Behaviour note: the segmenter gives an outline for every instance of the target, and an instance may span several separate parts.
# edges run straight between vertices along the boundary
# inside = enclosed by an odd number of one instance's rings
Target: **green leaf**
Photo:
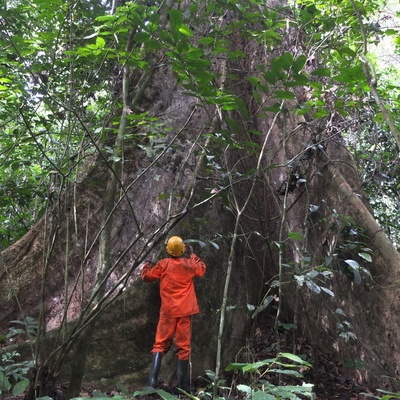
[[[133,393],[133,397],[140,396],[145,396],[151,394],[157,393],[157,390],[154,388],[150,387],[146,387],[142,390],[136,391]]]
[[[357,254],[359,255],[359,256],[365,260],[369,262],[372,262],[372,258],[370,254],[363,252],[361,252]]]
[[[5,374],[1,371],[0,372],[0,390],[3,391],[7,391],[11,388],[11,384]]]
[[[289,231],[288,236],[289,239],[300,240],[303,238],[301,234],[302,233],[294,232],[290,232]]]
[[[182,12],[180,10],[174,9],[170,9],[168,13],[169,13],[169,21],[171,29],[174,34],[175,41],[177,38],[176,33],[179,32],[179,28],[180,28],[183,22]]]
[[[303,376],[303,375],[297,371],[293,370],[281,369],[271,369],[267,370],[270,372],[274,372],[276,373],[288,375],[300,378],[304,377]]]
[[[141,31],[142,32],[137,32],[134,36],[134,40],[138,43],[145,43],[149,40],[151,39],[150,33]]]
[[[20,381],[15,384],[12,390],[12,394],[15,396],[18,396],[23,394],[25,390],[28,386],[30,382],[29,379],[26,378]]]
[[[193,36],[193,33],[191,29],[186,25],[182,24],[179,28],[179,32],[185,35],[186,36],[190,37]]]
[[[353,271],[354,277],[354,281],[357,285],[361,283],[362,281],[361,275],[358,269],[354,269]]]
[[[295,95],[292,93],[288,91],[280,90],[276,90],[274,94],[276,98],[286,100],[291,100],[295,98]]]
[[[307,393],[311,393],[312,389],[314,385],[312,384],[305,384],[296,386],[292,385],[282,386],[277,386],[276,388],[279,394],[279,391],[286,391],[290,393],[303,393],[301,394]],[[297,399],[297,397],[293,397],[291,398]]]
[[[255,392],[252,397],[252,400],[276,400],[276,398],[274,395],[264,392],[260,390]]]
[[[220,248],[220,246],[216,243],[212,241],[209,240],[208,242],[216,249],[219,250]]]
[[[325,117],[330,114],[329,113],[326,109],[322,108],[317,109],[314,113],[313,116],[316,119]]]
[[[96,44],[97,48],[104,48],[106,43],[105,39],[101,37],[98,36],[96,39]]]
[[[156,393],[163,399],[166,400],[177,400],[177,396],[176,396],[165,391],[161,389],[159,391],[158,389]]]
[[[276,58],[277,61],[281,68],[288,71],[291,68],[294,61],[292,53],[288,52],[285,53],[279,57]]]
[[[357,270],[361,267],[360,266],[357,261],[349,259],[348,259],[344,261],[346,262],[344,263],[348,264],[353,271],[356,270]]]
[[[305,283],[308,288],[314,293],[319,294],[321,291],[321,287],[314,282],[310,280],[305,280]]]
[[[311,364],[307,362],[298,356],[291,353],[279,353],[279,357],[284,357],[290,359],[290,360],[306,366],[311,367]]]
[[[338,314],[342,315],[346,317],[346,315],[342,309],[338,308],[335,310],[336,315],[337,314]]]
[[[293,62],[292,67],[293,74],[298,74],[304,67],[307,61],[307,56],[303,55],[301,55]]]
[[[254,363],[231,363],[227,366],[225,370],[229,372],[230,371],[235,371],[240,370],[244,372],[247,371],[256,371],[260,368],[266,365],[270,365],[271,363],[275,361],[275,359],[268,359],[270,360],[265,360]]]
[[[285,87],[308,86],[307,85],[309,84],[310,80],[303,74],[299,74],[297,75],[293,75],[293,80],[288,81],[284,81],[283,83]]]
[[[251,395],[253,391],[253,390],[250,386],[242,384],[238,384],[240,385],[237,385],[237,389],[242,392],[247,393],[249,395]]]
[[[320,286],[320,289],[326,293],[333,297],[335,296],[333,292],[329,289],[325,287]]]
[[[311,74],[315,76],[330,77],[331,75],[331,70],[327,68],[318,68],[313,71],[312,72]]]
[[[363,65],[359,64],[351,68],[341,68],[339,74],[333,77],[336,81],[344,83],[355,83],[360,84],[364,82],[365,81],[365,77],[362,68],[362,66]]]
[[[92,397],[97,399],[95,400],[110,400],[110,398],[109,396],[103,397],[96,397],[94,396]],[[117,396],[113,396],[112,399],[116,400],[120,400],[124,399],[124,397],[119,395],[115,395]],[[87,400],[87,398],[83,397],[76,397],[69,400]],[[47,397],[45,398],[41,398],[42,400],[46,399],[47,400],[52,400],[52,398],[51,397]],[[37,400],[39,400],[38,398]]]
[[[107,395],[98,390],[94,390],[92,394],[92,397],[98,399],[102,399],[107,397]]]

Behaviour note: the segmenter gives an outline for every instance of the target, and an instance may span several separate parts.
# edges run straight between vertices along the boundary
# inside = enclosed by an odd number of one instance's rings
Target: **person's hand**
[[[149,260],[146,261],[141,263],[134,271],[134,276],[139,276],[144,268],[144,267],[148,266],[148,262],[151,266],[151,261]]]
[[[193,254],[193,249],[191,245],[186,244],[186,251],[189,256],[192,254]]]

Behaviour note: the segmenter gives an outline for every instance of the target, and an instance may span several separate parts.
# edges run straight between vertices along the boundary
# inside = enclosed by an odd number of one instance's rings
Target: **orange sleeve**
[[[191,259],[194,266],[195,273],[195,277],[196,276],[200,277],[204,275],[206,271],[206,265],[201,258],[196,255],[197,254],[192,253],[190,256],[190,260]]]
[[[141,273],[141,278],[143,281],[150,282],[154,281],[160,278],[162,271],[163,265],[161,261],[160,260],[152,269],[150,263],[147,263],[147,264],[143,269]]]

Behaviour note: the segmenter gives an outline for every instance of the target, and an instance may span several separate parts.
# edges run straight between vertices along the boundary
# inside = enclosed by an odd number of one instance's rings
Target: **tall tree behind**
[[[241,345],[249,324],[247,310],[255,309],[253,316],[260,320],[273,298],[263,284],[269,280],[278,300],[277,331],[282,321],[294,322],[299,329],[305,329],[316,348],[328,344],[331,351],[349,352],[355,360],[361,359],[375,377],[384,370],[394,375],[394,369],[377,366],[368,340],[359,340],[367,331],[363,319],[336,321],[337,314],[328,312],[332,307],[351,317],[362,313],[364,303],[352,308],[346,300],[348,291],[354,290],[361,299],[369,288],[358,285],[371,274],[379,285],[372,288],[375,296],[368,299],[369,311],[385,315],[385,302],[393,303],[397,295],[379,290],[397,276],[398,256],[354,191],[359,189],[352,159],[345,151],[342,135],[359,128],[353,119],[354,111],[362,113],[366,80],[361,65],[354,57],[355,51],[338,40],[339,28],[346,27],[356,36],[359,19],[348,19],[351,2],[339,12],[338,30],[333,29],[334,19],[323,7],[332,10],[333,5],[325,4],[288,8],[267,6],[262,2],[237,3],[212,1],[206,4],[181,3],[168,9],[168,26],[161,21],[158,7],[129,3],[99,17],[92,28],[74,21],[83,10],[60,4],[65,13],[55,13],[55,5],[46,2],[39,18],[58,27],[58,47],[54,45],[54,36],[34,25],[31,30],[39,36],[33,44],[53,46],[53,55],[44,64],[41,50],[34,51],[24,35],[6,35],[6,45],[18,50],[17,57],[30,60],[36,68],[47,66],[54,83],[34,82],[24,94],[26,111],[20,114],[28,135],[38,141],[38,131],[60,126],[52,118],[57,115],[63,128],[64,115],[68,115],[70,138],[77,136],[78,163],[70,165],[71,155],[60,164],[53,162],[61,183],[60,202],[30,234],[4,252],[9,296],[20,295],[28,283],[15,277],[34,263],[43,266],[38,276],[43,282],[44,318],[50,308],[48,299],[59,293],[48,284],[64,281],[65,321],[78,317],[72,330],[64,336],[51,371],[56,376],[65,354],[106,305],[116,298],[131,272],[176,223],[180,232],[219,244],[226,274],[218,336],[217,377],[221,366]],[[199,346],[207,363],[215,351],[210,345],[217,332],[211,328]],[[371,337],[383,331],[393,336],[399,323],[379,320],[371,330]],[[77,202],[70,205],[64,190],[72,173],[77,175]],[[71,105],[76,89],[58,93],[66,76],[70,84],[89,89]],[[221,305],[220,291],[211,290],[207,317]],[[381,341],[379,350],[391,366],[399,349],[389,354],[384,351],[390,339]],[[372,252],[376,265],[390,265],[388,276],[379,276],[379,268],[367,268]],[[40,95],[36,100],[51,116],[43,117],[40,108],[32,107],[32,91],[36,84]],[[214,270],[207,281],[212,289],[220,286],[223,275]],[[327,58],[323,45],[331,37],[331,47],[339,54],[338,60]],[[63,260],[64,274],[56,273],[57,259]],[[56,150],[37,146],[47,158]],[[80,376],[71,387],[71,394],[79,389]],[[46,249],[45,262],[38,262],[41,249]],[[361,11],[367,16],[372,11],[367,3]],[[8,101],[18,92],[7,89]],[[12,306],[7,306],[4,318],[13,313]],[[68,234],[68,220],[74,228],[74,234]],[[20,302],[25,314],[29,301]],[[12,11],[24,15],[23,6]],[[89,158],[87,142],[95,154]],[[322,25],[327,38],[317,32]],[[122,194],[115,202],[117,186]],[[349,345],[357,335],[357,346]],[[36,72],[31,68],[29,76],[33,79]],[[70,31],[63,29],[68,19]],[[43,242],[42,232],[50,232]],[[318,301],[310,301],[310,292]]]

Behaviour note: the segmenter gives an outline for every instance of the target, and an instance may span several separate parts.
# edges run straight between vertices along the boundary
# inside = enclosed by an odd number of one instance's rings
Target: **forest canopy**
[[[2,133],[1,142],[1,245],[3,249],[21,237],[43,213],[47,203],[64,190],[67,183],[76,180],[78,167],[87,155],[100,150],[112,161],[116,156],[106,142],[107,134],[119,123],[114,114],[117,108],[121,77],[121,66],[125,65],[129,54],[129,68],[144,70],[150,66],[145,52],[151,53],[165,47],[178,75],[193,80],[185,83],[186,88],[206,101],[221,102],[224,109],[238,109],[238,100],[228,93],[206,93],[206,84],[213,76],[209,70],[211,57],[226,51],[227,32],[201,37],[184,56],[167,38],[157,39],[154,35],[158,28],[158,2],[149,7],[134,2],[112,9],[116,4],[86,1],[79,5],[52,1],[31,2],[13,1],[2,6],[1,107]],[[307,51],[293,59],[294,50],[275,59],[275,69],[265,74],[271,84],[282,78],[287,89],[274,96],[279,100],[292,97],[292,89],[302,85],[308,88],[307,99],[297,112],[306,113],[313,109],[313,118],[324,118],[334,109],[349,120],[341,130],[360,169],[363,184],[377,217],[391,238],[397,241],[399,227],[397,210],[398,188],[398,145],[369,88],[368,79],[375,79],[379,98],[387,109],[393,120],[397,120],[398,100],[398,39],[396,5],[377,1],[364,3],[317,1],[301,1],[284,9],[281,30],[286,22],[305,33]],[[274,13],[256,12],[263,2],[251,1],[230,6],[242,14],[241,29],[272,50],[281,39],[274,26]],[[151,133],[139,133],[139,142],[149,154],[162,146],[162,138],[157,138],[157,124],[154,120]],[[140,25],[134,40],[143,47],[139,52],[126,49],[129,22]],[[177,19],[180,47],[193,35],[192,28],[180,22],[181,12],[169,16]],[[186,18],[201,9],[203,22],[214,12],[215,4],[204,7],[193,3],[188,10]],[[130,124],[152,122],[144,113],[130,116]],[[317,63],[311,75],[306,76],[301,68],[306,64]],[[364,75],[362,58],[368,56],[369,77]],[[248,76],[255,90],[263,90],[258,79]],[[227,52],[229,58],[245,57],[238,51]],[[251,26],[262,22],[264,29],[255,31]],[[178,71],[191,60],[191,70]],[[289,68],[294,68],[295,78],[289,74]],[[172,40],[179,40],[176,33]]]

